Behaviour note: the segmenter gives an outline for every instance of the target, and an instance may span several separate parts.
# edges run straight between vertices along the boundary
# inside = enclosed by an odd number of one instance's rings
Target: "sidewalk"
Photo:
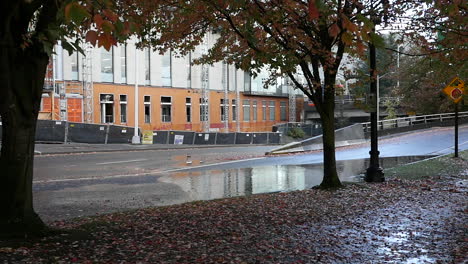
[[[188,145],[160,144],[143,145],[143,144],[136,145],[128,144],[90,144],[80,143],[58,144],[39,144],[35,143],[35,155],[60,154],[85,153],[104,152],[134,151],[162,150],[181,149],[206,148],[214,148],[235,147],[258,146],[256,145]]]

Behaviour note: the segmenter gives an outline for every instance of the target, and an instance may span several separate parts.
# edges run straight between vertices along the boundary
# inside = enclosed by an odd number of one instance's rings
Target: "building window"
[[[251,91],[251,76],[249,72],[244,72],[244,91],[249,92]]]
[[[150,85],[151,82],[150,77],[150,65],[151,61],[150,60],[151,50],[150,48],[146,48],[144,51],[144,61],[145,69],[144,67],[145,73],[145,85]]]
[[[126,83],[127,81],[127,58],[126,45],[122,45],[121,48],[120,57],[121,75],[121,83]]]
[[[192,55],[190,51],[187,57],[187,88],[192,88],[192,83],[191,78],[192,80],[192,66],[191,68],[192,57],[191,59]]]
[[[192,121],[192,114],[191,99],[192,98],[188,97],[186,99],[186,121],[187,123],[191,123]]]
[[[274,121],[275,119],[275,101],[270,101],[269,103],[269,107],[270,121]]]
[[[101,81],[104,82],[113,82],[113,51],[112,47],[108,52],[105,48],[101,47]]]
[[[120,95],[120,123],[127,123],[127,95]]]
[[[101,123],[113,123],[114,121],[114,95],[112,94],[102,94],[100,95],[101,115]]]
[[[253,114],[253,120],[256,121],[257,121],[257,102],[255,99],[253,102],[252,100]]]
[[[172,53],[169,51],[164,54],[162,58],[162,71],[161,69],[162,85],[164,86],[168,86],[168,87],[172,86],[172,82],[171,69],[172,63],[171,56],[172,58]]]
[[[162,118],[162,122],[171,122],[171,102],[172,98],[170,97],[162,96],[161,99],[161,108]]]
[[[151,97],[149,96],[144,96],[144,122],[149,124],[150,122],[151,124]]]
[[[226,121],[228,120],[229,104],[229,100],[221,99],[220,100],[220,105],[221,121]]]
[[[267,103],[266,101],[262,101],[262,120],[265,121],[267,120]]]
[[[78,52],[73,52],[70,58],[71,70],[71,80],[78,80]]]
[[[209,110],[208,107],[208,99],[206,99],[200,98],[199,103],[200,101],[200,121],[208,121]]]
[[[236,121],[237,119],[237,104],[236,100],[233,99],[232,102],[232,121]]]
[[[280,102],[280,120],[283,121],[287,121],[287,117],[286,102]]]
[[[243,100],[243,121],[250,121],[250,104],[249,100]]]

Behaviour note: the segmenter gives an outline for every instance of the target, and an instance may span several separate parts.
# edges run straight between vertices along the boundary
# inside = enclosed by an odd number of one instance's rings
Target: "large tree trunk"
[[[42,235],[47,228],[33,208],[32,189],[35,133],[45,72],[49,58],[47,54],[31,48],[22,49],[11,43],[0,48],[0,101],[0,114],[2,118],[2,145],[0,157],[0,237],[13,237],[33,235]]]
[[[321,188],[334,188],[342,186],[338,175],[336,166],[335,147],[335,124],[334,109],[335,105],[334,98],[334,89],[332,88],[335,80],[332,77],[331,79],[326,77],[326,87],[329,87],[324,92],[324,99],[322,105],[319,112],[321,119],[322,123],[323,141],[323,158],[324,174],[322,182],[320,185]],[[333,84],[331,86],[327,85],[329,83]]]

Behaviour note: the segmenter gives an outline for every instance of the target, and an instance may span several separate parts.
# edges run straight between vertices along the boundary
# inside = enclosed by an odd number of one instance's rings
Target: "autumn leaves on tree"
[[[420,21],[409,17],[410,22],[415,21],[430,33],[439,30],[438,26],[449,25],[445,45],[453,44],[452,40],[461,36],[461,55],[466,56],[466,2],[461,0],[413,1],[397,0],[390,5],[388,1],[354,0],[199,0],[195,1],[179,0],[36,0],[28,1],[4,0],[0,3],[0,114],[3,123],[2,144],[0,159],[1,180],[0,191],[0,236],[41,233],[47,229],[32,208],[32,188],[35,130],[40,103],[45,71],[55,44],[59,41],[65,49],[82,51],[84,41],[108,49],[133,35],[138,37],[141,46],[150,46],[163,52],[170,49],[179,54],[186,54],[202,43],[206,33],[215,32],[216,39],[206,55],[196,59],[194,63],[210,63],[224,61],[254,75],[261,70],[268,70],[271,76],[265,84],[273,82],[279,77],[288,77],[316,106],[323,124],[324,172],[322,187],[337,187],[341,185],[336,169],[334,128],[335,123],[334,112],[335,82],[344,54],[364,54],[368,43],[381,44],[379,35],[373,31],[375,22],[384,18],[390,23],[405,15],[404,11],[409,9],[423,10]]]

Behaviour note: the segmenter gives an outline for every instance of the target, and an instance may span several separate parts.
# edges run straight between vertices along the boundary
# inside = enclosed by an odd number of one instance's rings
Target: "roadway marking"
[[[124,163],[136,162],[141,161],[145,161],[149,159],[137,159],[135,160],[130,160],[122,161],[106,162],[100,163],[96,163],[96,165],[105,165],[109,164]]]
[[[48,183],[67,182],[75,181],[94,180],[100,180],[116,178],[133,177],[143,176],[148,175],[155,175],[180,171],[196,169],[212,166],[223,165],[241,162],[246,161],[251,161],[255,160],[266,159],[265,157],[258,157],[260,158],[255,158],[239,160],[230,161],[203,165],[191,167],[172,169],[161,171],[156,170],[148,172],[133,174],[111,175],[100,177],[95,177],[73,178],[63,179],[43,180],[33,181],[34,184]],[[132,162],[131,160],[126,162]],[[138,161],[140,160],[135,160]]]
[[[247,161],[251,161],[255,160],[266,159],[265,157],[258,157],[260,158],[255,158],[239,160],[230,161],[217,163],[201,165],[192,167],[183,168],[166,170],[167,171],[163,171],[164,173],[169,172],[174,172],[187,170],[203,168],[213,166],[223,165],[240,162]]]
[[[442,153],[447,150],[450,150],[455,148],[455,145],[452,146],[441,150],[435,151],[434,151],[428,154],[435,154]],[[468,141],[466,141],[464,142],[457,144],[460,146],[468,143]]]

